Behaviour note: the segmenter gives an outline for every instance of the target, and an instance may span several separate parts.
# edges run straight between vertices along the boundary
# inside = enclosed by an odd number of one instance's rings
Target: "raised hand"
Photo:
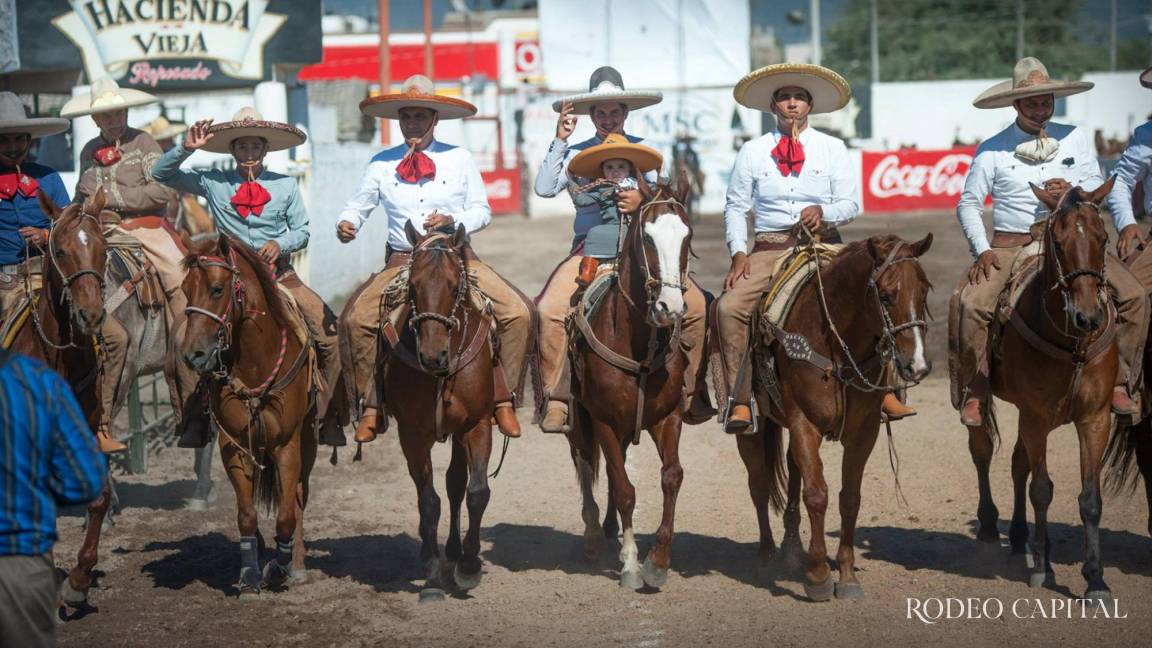
[[[189,129],[183,141],[183,146],[186,150],[191,151],[198,150],[214,137],[214,134],[208,132],[214,120],[210,118],[195,122]]]
[[[564,102],[561,107],[560,115],[557,122],[556,137],[562,140],[567,141],[574,131],[578,118],[571,114],[573,110],[573,105],[569,102]]]

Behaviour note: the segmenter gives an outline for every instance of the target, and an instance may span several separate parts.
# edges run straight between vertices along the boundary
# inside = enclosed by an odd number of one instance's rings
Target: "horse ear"
[[[467,242],[467,230],[463,224],[458,224],[453,234],[452,243],[452,247],[459,249]]]
[[[217,247],[219,252],[222,257],[228,257],[231,251],[231,247],[227,235],[220,231],[217,235]]]
[[[918,258],[922,256],[930,249],[933,239],[933,235],[930,231],[924,238],[919,241],[912,244],[911,247],[914,256]]]
[[[180,239],[183,246],[185,250],[191,250],[194,242],[193,239],[186,230],[180,229]]]
[[[891,241],[888,237],[872,236],[867,239],[867,246],[869,253],[873,258],[876,265],[883,263],[891,250]]]
[[[104,188],[100,186],[93,195],[86,199],[83,204],[83,212],[88,215],[97,216],[102,212],[106,203],[106,194]]]
[[[1117,176],[1114,174],[1093,192],[1083,192],[1081,189],[1081,194],[1083,199],[1098,206],[1111,191],[1115,183]]]
[[[1047,207],[1049,211],[1054,211],[1056,208],[1059,202],[1058,198],[1054,197],[1047,191],[1030,182],[1029,185],[1033,193],[1039,201]]]
[[[424,237],[421,235],[413,224],[411,220],[405,222],[404,229],[407,239],[413,248],[417,247]]]
[[[37,191],[40,205],[43,212],[47,215],[49,219],[54,221],[58,219],[62,211],[48,195],[45,191]]]
[[[650,200],[652,196],[652,189],[650,184],[646,180],[642,174],[638,174],[636,179],[637,181],[637,187],[644,201]]]

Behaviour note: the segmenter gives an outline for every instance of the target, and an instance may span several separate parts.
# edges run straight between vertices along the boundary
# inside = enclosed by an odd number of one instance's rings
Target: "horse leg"
[[[304,562],[306,551],[303,528],[304,515],[310,495],[310,475],[315,463],[318,450],[317,438],[310,433],[314,423],[314,412],[306,418],[298,433],[301,444],[299,478],[295,488],[296,526],[294,534],[294,546],[290,579],[292,583],[297,584],[307,582],[308,576]]]
[[[490,494],[487,472],[492,446],[492,435],[490,419],[481,416],[482,422],[465,434],[463,441],[467,455],[468,476],[466,502],[469,514],[469,528],[463,542],[463,552],[454,570],[454,579],[458,587],[464,590],[472,589],[479,585],[482,576],[480,554],[480,532],[483,515],[489,502]]]
[[[767,464],[766,446],[767,426],[775,424],[766,418],[759,420],[759,432],[754,435],[736,435],[739,453],[748,473],[747,484],[757,518],[759,529],[759,557],[764,561],[768,561],[775,555],[776,547],[772,531],[769,510],[770,468]]]
[[[1080,514],[1084,528],[1086,552],[1082,569],[1082,574],[1087,582],[1087,589],[1084,598],[1105,602],[1112,601],[1110,590],[1103,578],[1099,532],[1099,526],[1102,514],[1102,505],[1100,475],[1101,463],[1110,434],[1111,416],[1105,411],[1093,419],[1076,423],[1080,444],[1080,460],[1082,491],[1078,498]]]
[[[828,502],[827,485],[824,479],[822,461],[819,454],[821,432],[806,419],[798,418],[790,427],[790,450],[794,455],[803,480],[802,496],[809,518],[811,536],[808,551],[804,585],[807,596],[814,601],[827,601],[832,597],[834,589],[827,561],[824,521]]]
[[[676,502],[683,478],[683,470],[679,460],[678,451],[682,422],[679,412],[674,412],[649,429],[662,462],[661,475],[661,483],[663,496],[663,509],[661,523],[656,532],[656,546],[649,552],[643,565],[642,578],[649,587],[660,588],[666,583],[670,564],[670,547],[673,537]]]
[[[437,532],[441,511],[441,501],[435,490],[431,457],[431,450],[433,434],[429,429],[424,435],[415,430],[401,428],[399,432],[400,441],[417,494],[417,503],[420,517],[419,528],[421,543],[420,557],[425,573],[425,581],[418,599],[422,603],[443,601],[445,597],[441,575],[441,557],[438,544]]]
[[[276,449],[271,459],[276,465],[278,493],[275,532],[276,554],[274,559],[266,564],[263,571],[264,583],[271,586],[282,586],[290,576],[294,556],[297,527],[298,487],[300,482],[301,452],[299,435],[295,435],[288,443]]]
[[[203,448],[195,449],[194,467],[197,479],[193,494],[187,504],[186,509],[199,511],[206,510],[216,499],[216,494],[212,477],[212,462],[216,447],[211,443],[207,443]]]
[[[599,509],[595,499],[594,488],[598,474],[600,453],[592,434],[590,420],[586,412],[575,400],[572,405],[576,407],[576,422],[574,428],[567,433],[572,458],[577,474],[582,500],[582,518],[585,524],[584,539],[584,554],[590,560],[595,560],[604,544],[606,530],[600,524]]]
[[[1011,469],[1014,495],[1013,512],[1009,536],[1013,554],[1024,554],[1027,550],[1027,545],[1029,534],[1027,522],[1027,488],[1030,471],[1028,456],[1022,441],[1019,436],[1013,450]]]
[[[112,498],[111,479],[109,475],[99,497],[89,505],[87,510],[88,518],[83,542],[77,556],[77,563],[70,572],[68,577],[60,586],[60,597],[68,606],[78,607],[86,604],[88,591],[91,586],[93,570],[98,561],[98,551],[104,518],[110,507]]]
[[[999,512],[993,500],[990,486],[989,471],[994,449],[992,436],[989,429],[987,425],[978,427],[969,427],[969,450],[977,472],[979,496],[979,502],[977,512],[979,526],[977,537],[981,542],[996,543],[999,539],[997,526]]]
[[[259,592],[262,585],[262,577],[259,564],[258,518],[253,496],[252,470],[247,466],[247,461],[238,448],[225,442],[221,434],[220,446],[222,461],[234,490],[237,501],[237,521],[239,533],[240,565],[239,580],[236,586],[241,597]]]
[[[804,551],[799,530],[801,518],[800,509],[800,498],[802,482],[802,474],[793,454],[790,450],[785,453],[788,473],[787,482],[787,498],[783,515],[784,535],[781,544],[780,554],[789,566],[797,568],[802,566],[804,559]]]
[[[839,507],[841,519],[841,535],[837,555],[837,562],[839,570],[839,580],[835,586],[835,598],[863,598],[864,591],[855,574],[854,538],[861,500],[861,487],[864,469],[875,445],[879,430],[879,419],[870,417],[865,423],[856,429],[855,434],[846,434],[843,439],[842,488],[839,497]]]
[[[619,509],[623,530],[622,544],[619,558],[622,564],[620,586],[635,590],[643,587],[632,517],[635,504],[635,490],[628,477],[626,469],[623,445],[629,441],[621,441],[611,427],[599,421],[591,421],[594,435],[599,443],[605,459],[610,491]]]
[[[461,438],[454,435],[451,441],[452,450],[451,461],[446,473],[445,483],[450,506],[450,521],[449,534],[445,546],[445,556],[449,564],[454,566],[462,554],[462,545],[460,528],[461,508],[465,495],[468,479],[467,454]]]
[[[1031,417],[1021,415],[1019,433],[1028,457],[1032,478],[1029,487],[1029,496],[1033,507],[1035,520],[1031,554],[1031,572],[1029,582],[1031,587],[1040,587],[1048,580],[1049,567],[1050,543],[1048,537],[1047,514],[1048,508],[1053,498],[1053,484],[1048,475],[1046,460],[1047,438],[1048,431],[1043,424],[1036,425]]]

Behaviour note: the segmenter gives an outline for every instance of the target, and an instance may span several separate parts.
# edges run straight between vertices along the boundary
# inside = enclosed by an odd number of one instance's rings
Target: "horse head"
[[[918,260],[930,248],[933,238],[930,232],[925,238],[912,244],[894,236],[875,236],[867,239],[867,248],[874,264],[869,286],[877,301],[884,328],[881,334],[881,353],[890,354],[901,377],[907,381],[918,382],[931,372],[931,362],[925,358],[927,319],[930,315],[927,308],[927,295],[932,286]]]
[[[43,192],[39,192],[40,205],[45,214],[53,221],[47,243],[45,277],[62,295],[70,310],[71,319],[84,335],[93,335],[99,331],[105,319],[104,298],[106,255],[106,243],[100,220],[105,204],[105,192],[101,187],[93,196],[85,200],[83,204],[73,203],[61,209]]]
[[[410,313],[408,322],[416,337],[416,354],[422,368],[430,374],[441,376],[449,374],[452,351],[451,346],[454,331],[466,326],[467,320],[462,323],[460,316],[466,313],[469,288],[469,282],[464,251],[467,241],[466,231],[463,225],[458,225],[452,232],[434,231],[428,234],[420,234],[412,223],[408,221],[405,225],[406,236],[412,245],[409,276],[409,297]]]
[[[186,312],[188,316],[184,337],[181,343],[181,354],[185,362],[200,374],[221,369],[223,364],[222,356],[231,346],[233,325],[243,313],[243,290],[235,250],[226,235],[213,233],[191,237],[182,233],[182,239],[188,252],[183,262],[187,273],[182,285],[187,301]]]
[[[646,316],[651,326],[668,327],[680,322],[686,310],[684,294],[687,289],[689,257],[692,231],[685,206],[690,190],[689,179],[681,172],[674,188],[668,184],[659,183],[652,187],[639,177],[638,181],[643,200],[638,214],[630,219],[624,247],[629,256],[628,260],[621,259],[621,265],[630,264],[630,271],[638,273],[638,278],[643,280],[647,309]]]
[[[1058,196],[1032,185],[1033,193],[1050,211],[1043,233],[1045,286],[1054,287],[1063,295],[1065,317],[1082,334],[1093,333],[1105,323],[1107,312],[1106,283],[1104,273],[1108,235],[1099,213],[1099,204],[1110,192],[1115,180],[1115,176],[1090,193],[1076,186]]]

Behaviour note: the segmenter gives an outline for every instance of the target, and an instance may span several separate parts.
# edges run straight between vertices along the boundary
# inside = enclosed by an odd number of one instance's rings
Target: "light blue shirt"
[[[1118,230],[1136,223],[1132,201],[1132,195],[1138,183],[1142,183],[1144,190],[1144,209],[1146,214],[1152,214],[1152,148],[1152,122],[1148,122],[1136,129],[1134,135],[1115,169],[1116,182],[1108,198],[1108,205],[1113,215]]]

